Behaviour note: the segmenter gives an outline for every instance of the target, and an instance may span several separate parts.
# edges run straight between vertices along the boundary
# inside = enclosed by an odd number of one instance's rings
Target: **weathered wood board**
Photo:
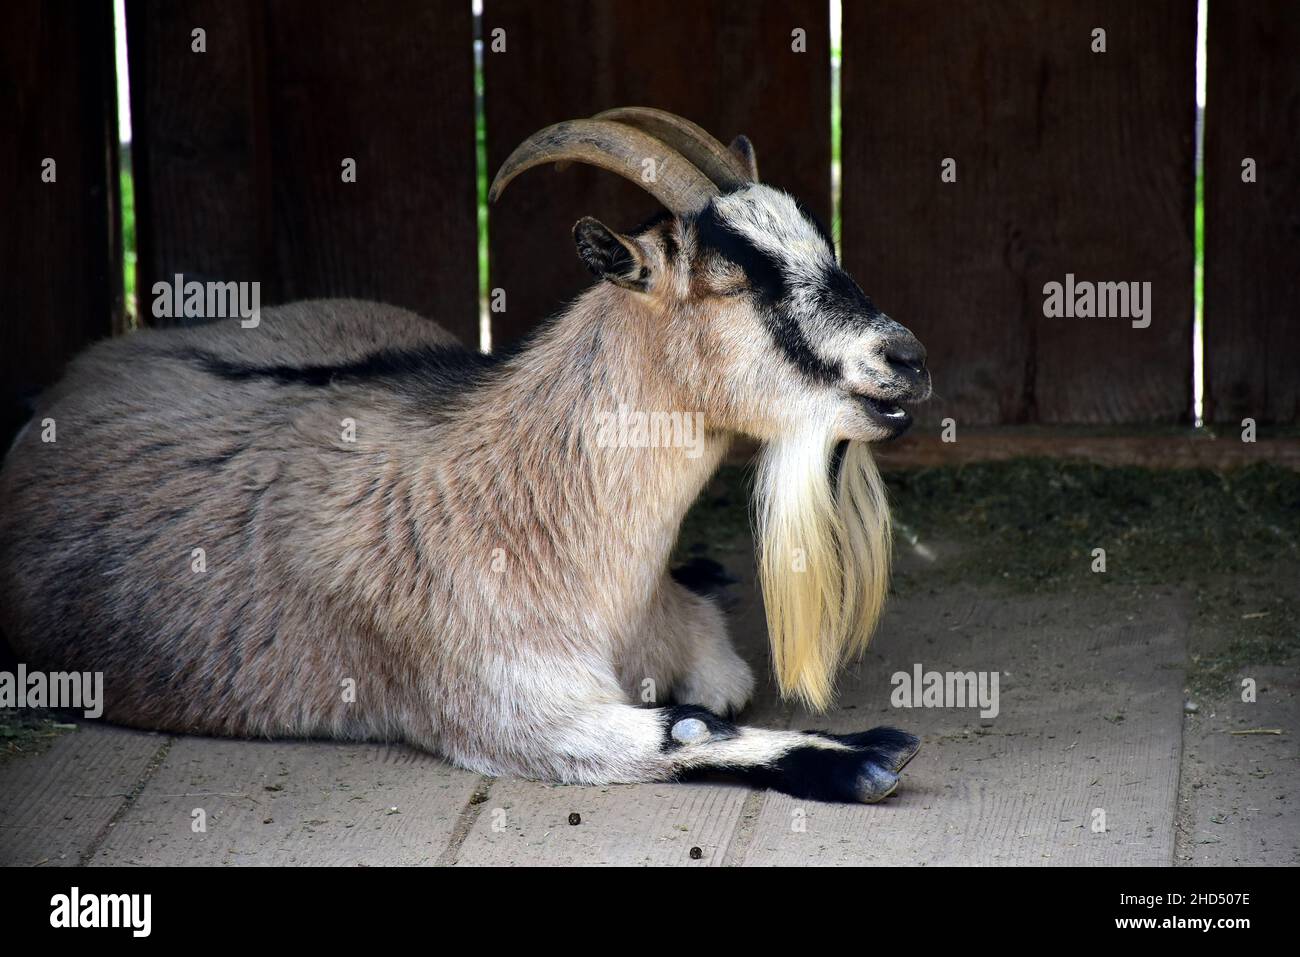
[[[15,0],[0,7],[0,114],[6,122],[0,153],[0,285],[0,448],[17,427],[23,398],[53,382],[67,360],[89,342],[107,336],[122,324],[121,245],[118,198],[118,157],[112,5],[108,0],[81,3]]]
[[[914,331],[928,348],[937,398],[921,410],[926,425],[951,417],[960,424],[1186,422],[1191,410],[1195,103],[1193,93],[1196,16],[1195,0],[1086,0],[1064,4],[1037,0],[957,5],[942,0],[905,0],[891,3],[846,3],[843,15],[843,242],[845,263],[878,306]],[[1045,283],[1065,283],[1069,274],[1084,282],[1150,283],[1149,326],[1135,329],[1130,319],[1049,317],[1044,314]],[[1105,30],[1105,52],[1094,52],[1097,29]],[[946,160],[955,178],[944,181]]]
[[[1300,418],[1300,167],[1300,14],[1293,0],[1254,0],[1248,2],[1208,4],[1204,174],[1205,230],[1204,321],[1208,420],[1236,424],[1248,416],[1260,423],[1296,423]]]
[[[368,298],[410,308],[443,324],[471,346],[478,346],[476,175],[471,6],[449,0],[392,0],[381,5],[292,0],[271,5],[130,0],[127,5],[138,217],[141,314],[146,323],[170,324],[151,315],[152,284],[182,274],[190,281],[261,281],[262,304],[329,296]],[[197,29],[204,30],[205,52],[194,50]],[[344,180],[344,163],[355,161],[355,178]]]
[[[90,863],[98,864],[283,865],[308,864],[328,865],[435,864],[443,851],[480,778],[431,756],[400,746],[335,744],[320,742],[237,741],[186,737],[177,740]],[[195,810],[202,810],[206,831],[195,831]]]
[[[1295,806],[1300,789],[1300,751],[1295,740],[1300,731],[1300,676],[1293,665],[1253,666],[1236,675],[1231,684],[1239,697],[1214,704],[1200,702],[1198,713],[1188,716],[1185,733],[1186,747],[1180,786],[1180,817],[1178,833],[1178,864],[1197,866],[1267,865],[1294,866],[1300,863],[1300,810]],[[1240,700],[1241,681],[1246,677],[1255,680],[1256,699],[1252,703]]]
[[[168,739],[164,736],[87,723],[59,737],[48,750],[38,754],[10,757],[0,763],[0,865],[72,866],[81,863],[106,837],[112,823],[125,807]]]
[[[1174,809],[1180,759],[1183,667],[1189,601],[1172,592],[1138,599],[1098,586],[1101,591],[1078,595],[1076,602],[955,589],[945,594],[897,601],[859,674],[844,682],[839,708],[824,719],[796,718],[797,725],[847,731],[891,723],[923,736],[923,749],[904,773],[900,791],[884,805],[852,807],[816,804],[774,794],[766,799],[742,862],[747,865],[900,864],[904,865],[1081,864],[1167,865],[1172,863]],[[999,714],[986,721],[976,708],[891,708],[892,674],[911,671],[918,662],[925,671],[999,671]],[[1098,809],[1105,813],[1105,832],[1093,831]]]

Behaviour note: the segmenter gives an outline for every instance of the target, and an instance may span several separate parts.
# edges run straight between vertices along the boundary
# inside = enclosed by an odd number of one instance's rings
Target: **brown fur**
[[[106,672],[106,717],[141,727],[224,734],[400,738],[433,749],[447,733],[475,737],[474,718],[485,705],[509,709],[509,692],[486,684],[482,666],[499,659],[507,669],[555,644],[580,646],[593,655],[631,646],[656,617],[717,616],[710,606],[663,575],[676,527],[726,447],[724,436],[711,436],[708,453],[692,463],[676,449],[597,449],[584,440],[582,425],[591,408],[622,401],[643,408],[681,408],[685,399],[670,387],[630,390],[622,370],[655,358],[644,317],[626,313],[599,323],[561,322],[551,327],[527,355],[445,409],[422,409],[360,383],[322,388],[213,380],[175,357],[196,348],[220,357],[302,364],[355,359],[377,348],[451,344],[441,328],[400,310],[353,302],[313,302],[264,311],[260,330],[241,330],[235,322],[183,331],[145,332],[97,346],[79,358],[36,413],[57,421],[57,442],[44,445],[30,428],[0,473],[0,576],[7,590],[3,625],[21,653],[48,666]],[[669,685],[651,646],[634,655],[622,687],[635,692],[646,675]],[[617,290],[599,286],[586,296],[585,311],[601,313]],[[350,677],[359,683],[356,704],[344,703],[339,684]],[[191,548],[207,550],[207,573],[191,572]],[[339,440],[345,417],[358,423],[354,446]],[[491,571],[497,548],[504,550],[505,571]],[[696,473],[689,485],[678,480],[684,462]]]

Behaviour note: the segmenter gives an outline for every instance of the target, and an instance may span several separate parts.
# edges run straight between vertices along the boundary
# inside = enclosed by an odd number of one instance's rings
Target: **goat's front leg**
[[[666,575],[635,644],[627,649],[619,669],[625,689],[635,700],[652,704],[670,700],[682,705],[697,705],[719,714],[730,715],[738,712],[750,701],[754,688],[753,670],[736,652],[729,637],[723,613],[712,598],[696,594]]]
[[[457,763],[493,775],[514,774],[561,783],[599,785],[692,779],[715,773],[803,798],[822,801],[875,803],[889,797],[899,785],[899,773],[919,748],[919,739],[896,729],[882,727],[850,736],[740,726],[696,705],[647,708],[609,701],[604,692],[553,703],[521,700],[512,718],[518,726],[492,727],[491,722],[477,722],[472,735],[449,734],[443,748]]]

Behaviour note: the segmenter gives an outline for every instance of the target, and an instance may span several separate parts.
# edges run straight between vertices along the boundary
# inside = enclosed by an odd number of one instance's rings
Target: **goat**
[[[22,655],[49,666],[105,673],[106,718],[126,725],[182,733],[404,741],[478,772],[583,784],[677,780],[715,771],[809,799],[873,802],[891,795],[920,740],[892,727],[846,735],[742,727],[731,720],[750,700],[755,677],[732,646],[718,605],[675,582],[667,566],[683,518],[739,434],[761,441],[756,488],[759,561],[776,677],[782,692],[820,709],[832,699],[835,669],[868,642],[886,592],[891,536],[886,498],[867,443],[899,435],[911,420],[899,403],[929,397],[924,348],[909,331],[883,314],[838,265],[830,235],[794,197],[759,182],[753,146],[741,136],[728,148],[691,122],[657,110],[628,108],[544,128],[507,159],[489,191],[493,202],[517,175],[542,163],[588,162],[639,182],[667,212],[627,235],[585,217],[572,230],[580,258],[599,281],[509,357],[471,353],[437,325],[398,308],[345,300],[307,301],[265,309],[255,330],[231,321],[136,333],[97,344],[75,359],[35,413],[57,424],[55,442],[20,434],[0,473],[2,626]],[[596,416],[622,407],[699,414],[699,448],[619,448],[593,438]]]

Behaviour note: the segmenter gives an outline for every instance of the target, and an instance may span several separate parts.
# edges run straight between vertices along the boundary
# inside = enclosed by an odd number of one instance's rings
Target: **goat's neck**
[[[490,532],[500,534],[508,552],[531,564],[529,577],[540,585],[570,590],[592,587],[618,591],[614,603],[644,603],[658,586],[685,513],[718,466],[730,440],[728,434],[706,431],[699,405],[678,385],[657,324],[635,294],[600,285],[586,293],[507,366],[503,374],[475,392],[460,415],[458,475],[473,475],[479,484],[478,506]],[[598,435],[602,412],[618,417],[621,409],[628,413],[676,413],[693,447],[609,447]]]

